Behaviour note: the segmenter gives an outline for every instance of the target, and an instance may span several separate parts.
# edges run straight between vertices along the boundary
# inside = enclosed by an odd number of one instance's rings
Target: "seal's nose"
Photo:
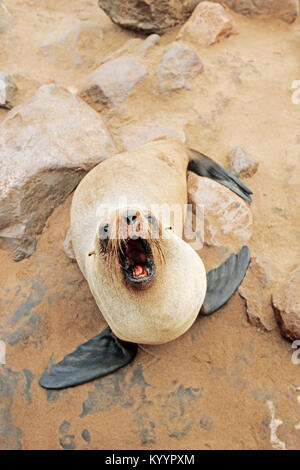
[[[128,211],[125,216],[126,221],[128,225],[130,225],[137,219],[137,215],[136,212],[132,211]]]

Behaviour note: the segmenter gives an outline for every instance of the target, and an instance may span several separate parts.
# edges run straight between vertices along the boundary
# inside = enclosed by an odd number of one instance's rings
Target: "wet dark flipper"
[[[125,342],[118,339],[113,333],[110,328],[107,328],[98,335],[77,347],[75,351],[68,355],[60,362],[52,366],[49,372],[45,372],[39,382],[42,387],[49,389],[61,389],[81,384],[106,375],[117,370],[131,362],[136,356],[138,347],[137,344]]]
[[[229,300],[241,283],[247,271],[250,260],[250,249],[244,245],[238,254],[231,254],[229,258],[217,268],[208,272],[207,277],[207,290],[203,305],[200,311],[200,315],[210,315],[223,306]]]
[[[250,195],[254,193],[238,178],[230,172],[208,157],[201,153],[195,150],[189,149],[190,153],[190,161],[188,166],[188,170],[192,171],[198,175],[212,179],[228,188],[245,200],[249,203],[253,202]]]

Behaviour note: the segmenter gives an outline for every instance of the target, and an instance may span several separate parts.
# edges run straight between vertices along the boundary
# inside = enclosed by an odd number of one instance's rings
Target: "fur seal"
[[[208,316],[226,303],[242,281],[249,265],[250,255],[248,247],[244,246],[237,255],[233,254],[218,268],[206,274],[204,266],[198,254],[182,239],[187,197],[187,170],[212,179],[229,188],[250,203],[252,191],[231,173],[203,154],[187,148],[176,140],[158,139],[133,150],[113,156],[98,165],[85,176],[75,191],[71,209],[71,226],[73,246],[77,262],[88,283],[95,300],[109,327],[67,356],[40,379],[42,387],[57,389],[77,385],[112,372],[132,361],[137,352],[137,344],[161,344],[175,339],[189,329],[199,314]],[[170,216],[170,207],[176,207],[180,217]]]

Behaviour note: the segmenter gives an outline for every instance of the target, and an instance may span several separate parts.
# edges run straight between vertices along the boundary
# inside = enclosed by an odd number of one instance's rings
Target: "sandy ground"
[[[174,342],[161,346],[140,348],[136,362],[113,375],[73,389],[47,392],[38,386],[38,379],[50,360],[54,362],[103,329],[105,323],[76,264],[65,256],[62,245],[69,222],[70,198],[49,217],[33,257],[14,263],[5,252],[0,251],[0,319],[9,319],[11,330],[7,343],[7,365],[0,367],[0,448],[47,449],[73,448],[82,449],[243,449],[300,448],[300,420],[300,365],[293,365],[291,344],[282,338],[277,328],[269,333],[248,324],[244,300],[236,293],[229,303],[212,317],[198,320],[186,334]],[[196,49],[205,67],[204,73],[190,82],[193,90],[182,90],[163,97],[153,95],[154,72],[164,45],[175,39],[178,28],[162,37],[160,46],[153,49],[146,57],[150,72],[146,85],[117,108],[104,111],[103,118],[118,143],[122,126],[137,123],[152,115],[176,117],[185,121],[187,141],[225,166],[227,152],[238,144],[260,162],[258,172],[246,182],[254,192],[252,208],[254,219],[253,236],[249,244],[253,256],[262,256],[277,268],[282,281],[299,262],[300,245],[299,190],[300,105],[292,104],[291,82],[300,79],[299,43],[296,36],[300,24],[289,25],[275,20],[249,19],[234,14],[239,33],[207,49]],[[92,0],[57,1],[7,0],[6,4],[15,19],[13,26],[1,34],[0,69],[14,75],[19,88],[17,99],[19,103],[30,97],[39,84],[55,82],[62,86],[78,88],[86,75],[97,67],[107,55],[124,44],[127,39],[139,36],[114,26]],[[82,64],[75,63],[71,53],[64,49],[56,51],[55,58],[43,55],[41,49],[45,37],[54,30],[59,19],[74,17],[101,27],[104,39],[87,35],[77,47]],[[222,252],[205,246],[201,253],[208,269],[219,260]],[[8,112],[0,110],[0,119]]]

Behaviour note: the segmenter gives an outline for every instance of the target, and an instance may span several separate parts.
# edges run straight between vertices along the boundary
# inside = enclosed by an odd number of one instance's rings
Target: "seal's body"
[[[103,162],[93,169],[81,182],[74,195],[71,212],[71,224],[73,247],[80,268],[88,282],[92,293],[100,310],[116,336],[122,340],[140,343],[155,344],[164,343],[174,339],[185,332],[192,324],[198,315],[206,293],[206,273],[201,259],[189,245],[182,240],[183,222],[174,224],[162,212],[172,207],[180,208],[183,218],[187,199],[187,189],[186,176],[189,160],[186,147],[179,142],[162,140],[143,145],[143,151],[135,150],[122,153]],[[120,276],[116,276],[97,248],[97,234],[101,225],[103,208],[109,206],[114,214],[118,209],[122,213],[130,208],[143,213],[147,211],[161,221],[161,249],[163,253],[163,261],[155,260],[156,272],[150,287],[146,289],[136,289]],[[128,207],[123,207],[125,197]],[[95,252],[95,256],[89,256],[90,252]]]
[[[196,151],[188,150],[180,142],[168,140],[158,140],[144,145],[132,151],[122,153],[102,162],[86,175],[75,191],[71,211],[71,228],[74,251],[80,268],[102,313],[109,325],[104,331],[81,345],[44,373],[39,382],[45,388],[58,389],[74,386],[111,373],[131,362],[137,354],[138,343],[155,344],[168,342],[183,334],[192,324],[198,315],[210,315],[228,301],[242,281],[251,258],[248,247],[244,246],[238,254],[231,254],[224,263],[206,274],[201,259],[182,238],[187,198],[186,173],[190,170],[201,176],[213,179],[231,190],[250,203],[252,191],[236,177],[208,157]]]

